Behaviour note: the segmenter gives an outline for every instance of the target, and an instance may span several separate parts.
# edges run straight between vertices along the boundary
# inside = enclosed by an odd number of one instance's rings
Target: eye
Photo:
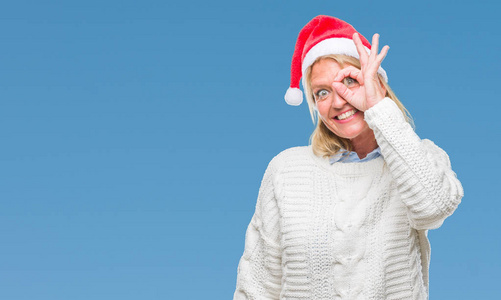
[[[357,87],[359,84],[357,80],[353,78],[349,77],[347,77],[343,79],[343,84],[344,84],[349,88]]]
[[[315,99],[316,101],[320,101],[326,99],[328,97],[329,93],[329,91],[325,89],[322,89],[318,91],[315,94]]]

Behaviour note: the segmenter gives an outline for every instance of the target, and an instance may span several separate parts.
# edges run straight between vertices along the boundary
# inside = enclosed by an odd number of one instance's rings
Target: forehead
[[[332,80],[343,67],[336,61],[329,58],[325,58],[318,61],[312,65],[310,77],[311,85],[323,84],[326,82],[330,83]]]

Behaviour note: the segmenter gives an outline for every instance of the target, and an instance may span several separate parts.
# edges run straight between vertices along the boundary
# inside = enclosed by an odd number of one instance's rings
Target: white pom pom
[[[301,90],[297,88],[288,88],[284,98],[285,98],[286,103],[290,105],[297,106],[301,104],[303,100],[303,94]]]

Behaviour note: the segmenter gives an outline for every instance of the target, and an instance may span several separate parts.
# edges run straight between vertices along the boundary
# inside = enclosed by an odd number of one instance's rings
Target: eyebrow
[[[329,87],[330,89],[330,85],[326,82],[326,79],[325,81],[316,83],[315,81],[315,85],[313,81],[310,81],[311,88],[312,90],[322,87]]]

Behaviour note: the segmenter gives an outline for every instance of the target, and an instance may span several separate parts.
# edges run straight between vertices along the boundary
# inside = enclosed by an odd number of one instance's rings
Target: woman
[[[318,116],[319,120],[308,147],[296,147],[283,151],[270,162],[263,178],[254,215],[246,232],[245,250],[239,264],[237,283],[234,299],[428,299],[428,272],[430,253],[427,230],[440,227],[446,217],[453,213],[463,196],[463,189],[451,167],[447,154],[430,140],[421,140],[411,128],[405,109],[388,86],[386,73],[380,66],[390,47],[385,46],[378,55],[378,34],[374,35],[372,45],[349,24],[333,17],[319,16],[309,22],[299,33],[291,68],[291,86],[284,97],[289,104],[299,105],[303,98],[298,84],[301,78],[312,117]]]

